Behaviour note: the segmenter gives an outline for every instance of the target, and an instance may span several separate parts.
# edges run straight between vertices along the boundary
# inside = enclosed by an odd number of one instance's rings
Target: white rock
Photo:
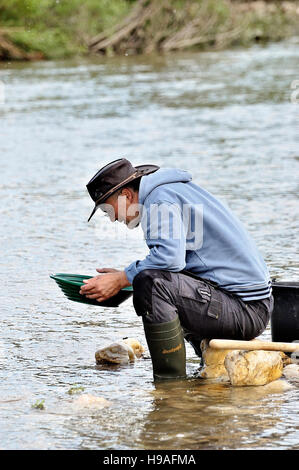
[[[136,357],[139,358],[142,356],[145,351],[145,349],[138,340],[137,340],[133,338],[127,338],[123,340],[123,341],[132,348]]]
[[[140,343],[136,340],[132,338],[127,338],[127,339],[115,342],[109,345],[98,350],[95,354],[95,358],[97,363],[104,363],[127,364],[135,361],[135,359],[141,357],[144,351],[144,349]]]
[[[235,350],[227,354],[224,363],[226,369],[228,373],[231,384],[235,386],[258,385],[264,385],[281,377],[283,369],[283,362],[281,352],[259,350],[249,351]]]
[[[94,396],[90,394],[83,394],[73,401],[73,405],[77,408],[94,408],[101,409],[111,405],[111,403],[104,398],[102,397]]]

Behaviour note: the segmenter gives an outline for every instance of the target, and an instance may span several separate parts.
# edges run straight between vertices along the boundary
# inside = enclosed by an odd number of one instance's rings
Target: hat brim
[[[138,173],[130,182],[154,172],[158,170],[160,167],[156,165],[152,165],[148,164],[150,165],[139,165],[134,167],[138,172]],[[118,185],[115,191],[109,192],[109,195],[107,196],[104,194],[96,203],[88,219],[88,223],[97,210],[100,204],[102,204],[105,200],[106,199],[112,195],[117,191],[128,184],[127,182],[123,182],[125,183],[122,185]]]

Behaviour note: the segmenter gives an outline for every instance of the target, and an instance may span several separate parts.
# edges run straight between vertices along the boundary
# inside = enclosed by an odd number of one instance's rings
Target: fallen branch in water
[[[208,15],[207,7],[207,3],[204,2],[197,13],[197,16],[173,34],[170,34],[164,41],[161,47],[164,51],[172,50],[176,48],[176,44],[182,41],[189,39],[200,30],[202,36],[213,27],[217,22],[217,14]],[[203,23],[203,18],[208,16],[208,20]]]
[[[165,52],[185,49],[196,46],[208,44],[214,48],[221,48],[235,38],[241,35],[248,25],[249,18],[244,19],[237,14],[234,6],[229,2],[225,3],[227,9],[226,16],[222,17],[217,10],[211,8],[211,2],[202,2],[200,5],[191,1],[187,1],[184,10],[177,10],[172,0],[139,0],[129,15],[118,24],[91,39],[88,43],[89,51],[104,54],[124,53],[144,53],[148,54],[157,51]]]
[[[90,40],[87,43],[90,50],[97,51],[100,43],[110,37],[114,34],[120,29],[125,27],[135,20],[140,14],[142,10],[144,4],[144,0],[138,2],[129,15],[126,16],[121,22],[106,30],[97,35]]]
[[[1,29],[0,32],[0,60],[7,59],[21,60],[25,60],[28,58],[26,53],[20,49],[4,36],[5,33]]]
[[[172,50],[177,50],[182,49],[189,48],[196,45],[209,43],[213,43],[218,46],[223,46],[226,42],[239,35],[242,30],[243,30],[244,26],[243,25],[232,30],[223,33],[208,35],[204,36],[204,35],[196,37],[189,38],[179,41],[174,42],[170,44],[162,45],[162,49],[167,51]]]
[[[124,20],[115,28],[115,32],[109,37],[109,32],[104,33],[96,38],[92,39],[89,44],[90,50],[96,52],[104,52],[112,48],[116,48],[120,44],[122,40],[129,37],[132,32],[138,28],[141,28],[148,19],[156,14],[162,7],[161,3],[155,2],[151,3],[147,6],[148,2],[144,0],[140,0],[137,5],[136,9],[130,14],[128,18]]]
[[[24,28],[16,27],[0,27],[0,60],[38,60],[43,58],[43,54],[39,52],[35,52],[29,53],[23,50],[15,44],[6,36],[10,33],[16,32],[25,30]]]

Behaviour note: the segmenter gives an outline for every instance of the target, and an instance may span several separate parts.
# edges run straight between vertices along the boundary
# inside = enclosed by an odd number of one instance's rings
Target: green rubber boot
[[[180,322],[178,316],[176,319],[165,323],[151,324],[143,322],[145,334],[152,361],[154,380],[158,381],[170,379],[186,378],[186,356],[184,339]]]

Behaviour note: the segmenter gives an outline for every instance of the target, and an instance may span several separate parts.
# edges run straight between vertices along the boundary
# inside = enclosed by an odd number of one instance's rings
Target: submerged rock
[[[77,408],[86,408],[86,407],[90,408],[94,408],[101,409],[105,407],[110,406],[110,402],[104,398],[102,397],[94,396],[90,394],[84,394],[79,397],[73,401],[73,405]]]
[[[267,384],[260,388],[259,389],[259,390],[263,389],[263,394],[281,393],[294,389],[294,387],[286,380],[282,379],[278,379],[276,380],[271,382]]]
[[[290,364],[286,366],[285,366],[283,370],[283,376],[289,381],[294,384],[299,385],[299,364]]]
[[[123,364],[127,364],[131,362],[134,362],[136,358],[140,358],[145,350],[138,340],[131,338],[127,338],[127,339],[115,342],[109,345],[98,350],[95,354],[95,358],[97,363],[106,363]]]
[[[264,385],[281,377],[283,369],[283,362],[281,352],[257,350],[252,351],[236,350],[228,353],[225,358],[224,364],[228,374],[231,384],[235,386]]]

